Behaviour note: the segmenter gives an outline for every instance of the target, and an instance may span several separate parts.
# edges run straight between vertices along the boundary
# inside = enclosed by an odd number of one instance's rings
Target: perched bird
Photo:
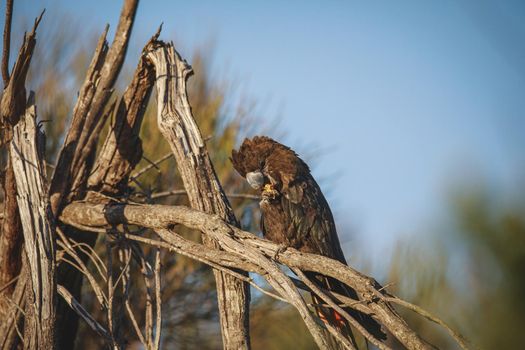
[[[319,254],[347,264],[338,238],[334,221],[330,208],[318,185],[312,176],[308,166],[294,151],[270,138],[263,136],[257,136],[251,139],[245,139],[238,151],[233,150],[231,160],[236,171],[245,178],[251,187],[261,191],[260,207],[262,215],[261,226],[264,237],[286,247],[292,247],[303,252]],[[357,299],[357,293],[350,287],[330,277],[306,271],[306,275],[322,288]],[[336,327],[353,339],[348,322],[338,313],[330,308],[318,306],[315,311],[322,320]],[[386,337],[378,323],[369,316],[347,308],[348,312],[370,332],[380,339]],[[314,304],[323,304],[322,300],[312,293]]]

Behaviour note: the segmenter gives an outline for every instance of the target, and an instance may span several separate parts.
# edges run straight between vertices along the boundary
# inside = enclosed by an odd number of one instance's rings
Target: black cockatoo
[[[332,214],[328,204],[318,185],[312,176],[308,166],[294,151],[270,138],[263,136],[257,136],[250,139],[245,139],[238,151],[233,150],[231,160],[236,171],[255,189],[261,191],[260,209],[262,214],[261,225],[264,237],[276,243],[295,248],[303,252],[320,254],[347,264],[341,248]],[[305,271],[306,275],[321,287],[358,300],[356,292],[344,284],[327,276]],[[326,307],[315,307],[319,317],[342,331],[352,337],[350,328],[346,320],[334,310]],[[382,340],[386,337],[378,323],[371,317],[349,308],[347,310],[354,317],[371,333]],[[322,300],[312,295],[315,304],[323,304]]]

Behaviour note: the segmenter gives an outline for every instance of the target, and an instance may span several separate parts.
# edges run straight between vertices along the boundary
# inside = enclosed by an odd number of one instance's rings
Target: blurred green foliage
[[[421,238],[398,242],[386,282],[395,282],[393,291],[436,314],[469,337],[476,345],[484,349],[520,349],[519,331],[525,328],[525,300],[521,297],[525,286],[525,202],[517,202],[502,206],[500,196],[481,186],[469,191],[456,191],[450,202],[453,223],[443,223],[437,235],[422,234]],[[30,73],[29,86],[36,91],[39,118],[44,121],[47,138],[47,158],[52,164],[56,158],[66,130],[77,93],[93,51],[97,35],[81,33],[73,20],[62,14],[59,21],[47,15],[38,35],[38,43]],[[193,52],[191,63],[196,74],[189,81],[189,94],[193,111],[205,139],[217,173],[227,193],[244,193],[250,190],[234,172],[228,159],[231,150],[242,136],[253,132],[266,133],[264,121],[255,117],[253,105],[242,101],[236,106],[231,99],[237,87],[227,79],[216,79],[211,64],[209,47]],[[209,268],[184,257],[163,251],[163,348],[190,349],[215,349],[221,347],[213,278]],[[251,335],[254,349],[314,349],[315,345],[297,314],[288,306],[254,292],[251,313]],[[168,159],[138,178],[136,189],[145,198],[152,194],[183,188],[173,159]],[[155,104],[150,102],[141,131],[145,159],[136,168],[140,169],[171,151],[157,128]],[[442,348],[454,347],[449,337],[436,326],[409,312],[400,310],[423,336]],[[257,204],[251,200],[233,199],[232,204],[244,228],[254,232],[258,231]],[[133,278],[134,289],[132,297],[139,322],[143,322],[144,296],[140,273],[137,268]],[[82,322],[77,349],[100,348],[101,342]],[[104,321],[89,286],[84,286],[83,303],[95,316]],[[187,204],[186,196],[180,195],[161,197],[154,202],[168,204]],[[123,72],[132,72],[138,58],[130,56]],[[125,334],[130,344],[136,339],[128,323]],[[199,233],[181,230],[186,237],[199,240]],[[118,84],[123,86],[131,77],[123,73]],[[104,257],[104,245],[102,241],[97,251]],[[150,251],[144,247],[144,254],[151,255]]]
[[[482,349],[518,349],[523,347],[520,333],[525,327],[525,301],[522,296],[525,285],[525,200],[525,189],[519,188],[511,195],[521,200],[510,200],[502,192],[485,183],[467,184],[458,183],[451,192],[450,205],[451,222],[443,222],[436,235],[399,243],[392,262],[389,281],[396,282],[397,293],[417,304],[430,310],[468,337],[474,345]],[[434,325],[408,312],[404,312],[412,325],[435,344],[443,348],[453,348],[450,338]]]

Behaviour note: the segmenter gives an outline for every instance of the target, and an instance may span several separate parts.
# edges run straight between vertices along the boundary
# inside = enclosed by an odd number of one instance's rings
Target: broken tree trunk
[[[74,199],[79,199],[85,197],[88,179],[95,157],[96,147],[101,130],[110,112],[105,111],[112,94],[115,82],[123,65],[139,0],[125,0],[123,5],[114,39],[110,48],[106,39],[108,27],[100,37],[93,57],[89,67],[76,104],[73,111],[72,122],[64,141],[51,182],[49,194],[51,206],[54,216],[58,216],[63,206]],[[57,318],[57,332],[60,336],[57,343],[57,348],[66,350],[73,348],[78,326],[78,317],[68,304],[60,300],[58,305]],[[66,264],[61,264],[58,269],[58,283],[66,288],[77,301],[81,301],[82,274],[73,267]],[[94,247],[95,240],[92,236],[74,228],[64,228],[65,234],[79,243],[84,243]],[[82,255],[83,260],[88,258]]]
[[[25,34],[14,66],[10,76],[8,71],[9,53],[10,29],[13,2],[8,0],[4,33],[4,47],[2,61],[2,71],[4,83],[4,89],[0,102],[0,150],[12,140],[12,130],[26,110],[26,94],[25,83],[36,42],[36,32],[43,13],[36,19],[31,32]],[[2,233],[0,237],[0,286],[9,285],[4,292],[5,297],[0,303],[0,316],[4,315],[9,307],[5,302],[14,290],[14,280],[19,274],[21,265],[22,233],[19,212],[16,197],[16,187],[15,174],[8,154],[8,161],[3,180],[4,192],[4,206],[2,227]],[[4,149],[5,153],[9,154],[9,149]]]
[[[186,91],[186,81],[192,73],[192,69],[179,55],[175,50],[172,43],[168,44],[159,41],[156,49],[148,54],[148,58],[153,62],[156,71],[157,107],[157,121],[160,130],[170,145],[176,159],[178,168],[192,208],[206,212],[216,214],[229,223],[238,226],[237,220],[218,180],[199,129],[192,114]],[[214,269],[223,343],[224,349],[249,349],[249,307],[250,297],[248,284],[239,279]],[[217,244],[211,237],[203,236],[204,246],[218,248]],[[238,272],[246,276],[246,272]]]
[[[13,128],[13,138],[10,144],[10,152],[13,169],[16,175],[17,191],[17,198],[23,230],[25,246],[29,269],[28,288],[26,289],[27,303],[25,322],[24,343],[24,349],[51,349],[55,347],[55,321],[56,299],[55,258],[55,245],[52,214],[50,210],[45,181],[45,166],[43,160],[43,135],[36,124],[36,110],[31,97],[26,112],[17,125]]]

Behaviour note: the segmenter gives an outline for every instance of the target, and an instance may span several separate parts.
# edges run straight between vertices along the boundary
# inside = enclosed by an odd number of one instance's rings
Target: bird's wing
[[[312,177],[308,175],[289,182],[288,186],[283,187],[282,206],[285,213],[289,217],[288,221],[289,225],[286,234],[289,238],[293,238],[291,244],[298,246],[302,246],[305,250],[333,258],[346,263],[338,238],[333,217],[327,202],[318,185]]]

